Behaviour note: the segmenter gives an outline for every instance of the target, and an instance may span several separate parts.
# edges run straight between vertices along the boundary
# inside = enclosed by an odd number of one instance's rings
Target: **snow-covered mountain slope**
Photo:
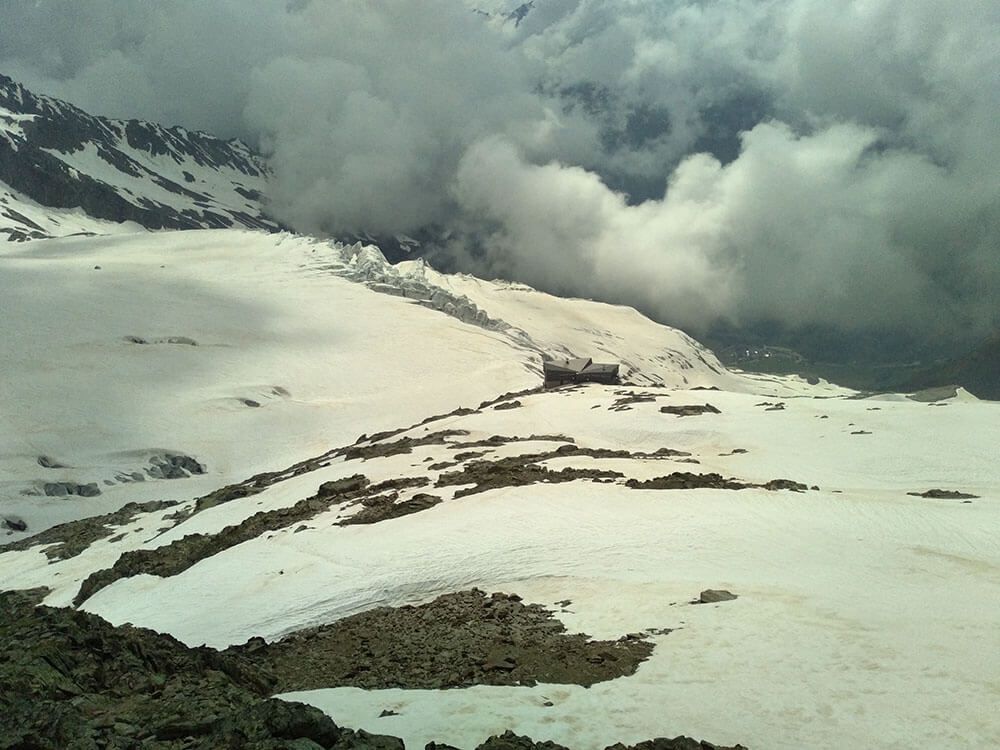
[[[0,537],[0,588],[49,587],[48,604],[78,605],[115,623],[131,622],[218,647],[294,634],[308,650],[308,628],[477,586],[545,605],[574,632],[650,643],[653,653],[634,674],[584,687],[578,683],[483,684],[462,674],[516,669],[499,640],[488,655],[449,652],[458,674],[453,690],[417,689],[402,679],[370,690],[328,675],[293,697],[314,703],[346,725],[402,736],[411,747],[433,739],[466,748],[506,728],[581,750],[679,732],[762,748],[906,746],[991,747],[1000,742],[993,706],[1000,687],[1000,545],[992,531],[1000,521],[999,406],[960,396],[931,404],[893,395],[866,399],[830,385],[732,374],[692,339],[624,308],[553,297],[516,285],[440,275],[418,263],[389,266],[376,248],[263,232],[223,230],[56,239],[0,246],[1,349],[6,358],[0,392],[0,515],[23,518],[28,530]],[[622,362],[628,384],[541,390],[541,358],[568,353]],[[443,658],[416,628],[385,637],[413,640],[403,671]],[[718,604],[691,604],[704,589],[729,589],[739,598]],[[118,511],[113,517],[51,527],[58,522]],[[917,496],[935,488],[973,497]]]
[[[124,121],[92,116],[65,102],[36,94],[0,74],[0,234],[13,241],[85,233],[108,234],[119,230],[117,225],[127,222],[151,229],[178,229],[237,226],[275,230],[278,226],[265,215],[262,202],[267,169],[262,159],[239,141],[223,141],[206,134],[134,120]]]
[[[511,338],[536,351],[544,358],[588,356],[598,361],[605,359],[621,364],[622,379],[634,384],[679,387],[717,387],[772,396],[793,396],[801,393],[835,395],[847,395],[849,390],[825,382],[809,384],[797,376],[780,377],[728,371],[711,351],[678,329],[658,324],[631,308],[581,299],[563,298],[541,292],[526,285],[499,280],[488,281],[464,274],[442,274],[420,260],[389,264],[376,247],[356,245],[339,249],[341,262],[329,265],[330,270],[363,282],[376,291],[410,298],[471,323],[504,332]]]
[[[764,748],[906,746],[991,747],[1000,739],[994,707],[999,669],[1000,546],[992,530],[1000,519],[1000,480],[992,450],[1000,435],[995,403],[957,402],[936,408],[912,401],[798,398],[776,409],[745,393],[587,386],[522,396],[324,453],[270,479],[249,496],[187,504],[126,519],[73,558],[48,560],[40,547],[0,554],[6,586],[50,586],[50,604],[78,603],[117,624],[126,621],[171,633],[187,643],[222,647],[259,636],[269,641],[383,605],[413,604],[472,586],[513,593],[548,607],[573,631],[613,640],[629,632],[654,644],[653,654],[634,675],[590,686],[550,684],[454,689],[362,689],[332,684],[286,696],[313,703],[342,723],[401,736],[413,748],[433,738],[464,748],[504,728],[588,750],[682,729],[687,733]],[[939,485],[978,495],[970,503],[909,495]],[[713,605],[691,603],[706,588],[729,589],[738,599]],[[660,409],[707,402],[720,412],[677,417]],[[354,494],[323,490],[360,475],[373,484]],[[674,489],[655,489],[657,476],[682,482]],[[712,471],[748,486],[729,489]],[[706,488],[681,489],[700,475]],[[804,483],[770,485],[778,477]]]
[[[539,383],[539,364],[500,333],[490,333],[402,299],[379,294],[321,268],[335,252],[325,244],[289,235],[224,230],[130,235],[112,238],[67,238],[0,248],[0,296],[4,301],[4,325],[0,330],[0,351],[4,351],[4,376],[0,382],[0,472],[5,512],[22,515],[31,529],[116,508],[128,501],[187,497],[262,470],[278,468],[368,431],[377,431]],[[205,466],[205,474],[182,482],[130,481],[135,472],[149,481],[150,461],[168,454],[192,456]],[[102,494],[88,497],[45,496],[46,484],[96,485]],[[51,462],[67,468],[42,468],[38,458]]]

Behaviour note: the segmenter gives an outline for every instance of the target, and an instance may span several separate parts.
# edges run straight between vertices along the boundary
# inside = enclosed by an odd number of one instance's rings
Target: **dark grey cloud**
[[[270,154],[275,171],[271,194],[276,215],[305,232],[410,232],[430,224],[448,225],[477,238],[474,253],[458,241],[449,250],[460,265],[475,272],[510,276],[553,290],[632,304],[697,332],[719,317],[740,323],[772,318],[793,325],[893,329],[939,336],[974,335],[1000,324],[1000,184],[994,171],[1000,151],[1000,7],[992,0],[944,4],[936,0],[541,0],[516,24],[504,15],[521,3],[498,0],[259,0],[200,0],[51,2],[11,0],[0,6],[0,69],[34,87],[107,115],[144,117],[246,138]]]

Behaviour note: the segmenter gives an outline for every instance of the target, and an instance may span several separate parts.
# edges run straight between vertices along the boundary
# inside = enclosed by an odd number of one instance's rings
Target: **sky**
[[[554,292],[627,304],[697,335],[721,321],[748,327],[767,320],[792,328],[824,327],[845,333],[879,331],[943,341],[980,337],[1000,325],[1000,4],[990,0],[615,0],[536,0],[518,24],[504,15],[520,3],[488,0],[191,0],[6,1],[0,5],[0,70],[36,91],[62,97],[95,114],[149,119],[244,139],[270,157],[274,172],[269,192],[272,214],[298,230],[318,234],[413,233],[432,225],[449,237],[442,254],[450,265],[482,276],[512,278]]]

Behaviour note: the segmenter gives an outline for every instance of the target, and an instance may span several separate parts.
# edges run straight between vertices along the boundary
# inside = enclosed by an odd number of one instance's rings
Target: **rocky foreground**
[[[85,750],[96,748],[163,750],[235,748],[250,750],[314,750],[318,748],[402,750],[403,742],[399,738],[338,727],[325,713],[311,706],[269,698],[289,676],[277,677],[260,665],[282,665],[276,658],[255,659],[253,647],[220,652],[207,647],[189,648],[170,636],[127,625],[118,628],[90,613],[36,605],[44,591],[0,593],[0,710],[0,749]],[[487,739],[477,750],[557,750],[561,747],[551,742],[538,743],[510,732]],[[682,737],[647,741],[627,750],[728,750],[705,742]],[[497,606],[511,606],[508,600],[497,600]],[[427,748],[447,748],[432,742]]]

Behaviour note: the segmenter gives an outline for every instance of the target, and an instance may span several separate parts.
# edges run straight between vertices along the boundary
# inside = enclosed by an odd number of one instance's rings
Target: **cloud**
[[[410,232],[429,225],[449,226],[462,241],[449,246],[452,261],[469,270],[512,276],[555,291],[627,303],[698,332],[720,319],[746,324],[767,320],[852,330],[887,329],[949,338],[1000,326],[1000,185],[993,174],[1000,149],[1000,80],[996,75],[1000,8],[991,0],[970,0],[946,7],[936,0],[745,0],[538,0],[519,24],[503,19],[517,2],[458,0],[261,0],[250,7],[240,0],[167,0],[154,4],[101,0],[85,3],[40,1],[0,5],[0,69],[35,87],[104,114],[144,117],[246,138],[270,155],[275,172],[270,191],[275,214],[305,232]]]

